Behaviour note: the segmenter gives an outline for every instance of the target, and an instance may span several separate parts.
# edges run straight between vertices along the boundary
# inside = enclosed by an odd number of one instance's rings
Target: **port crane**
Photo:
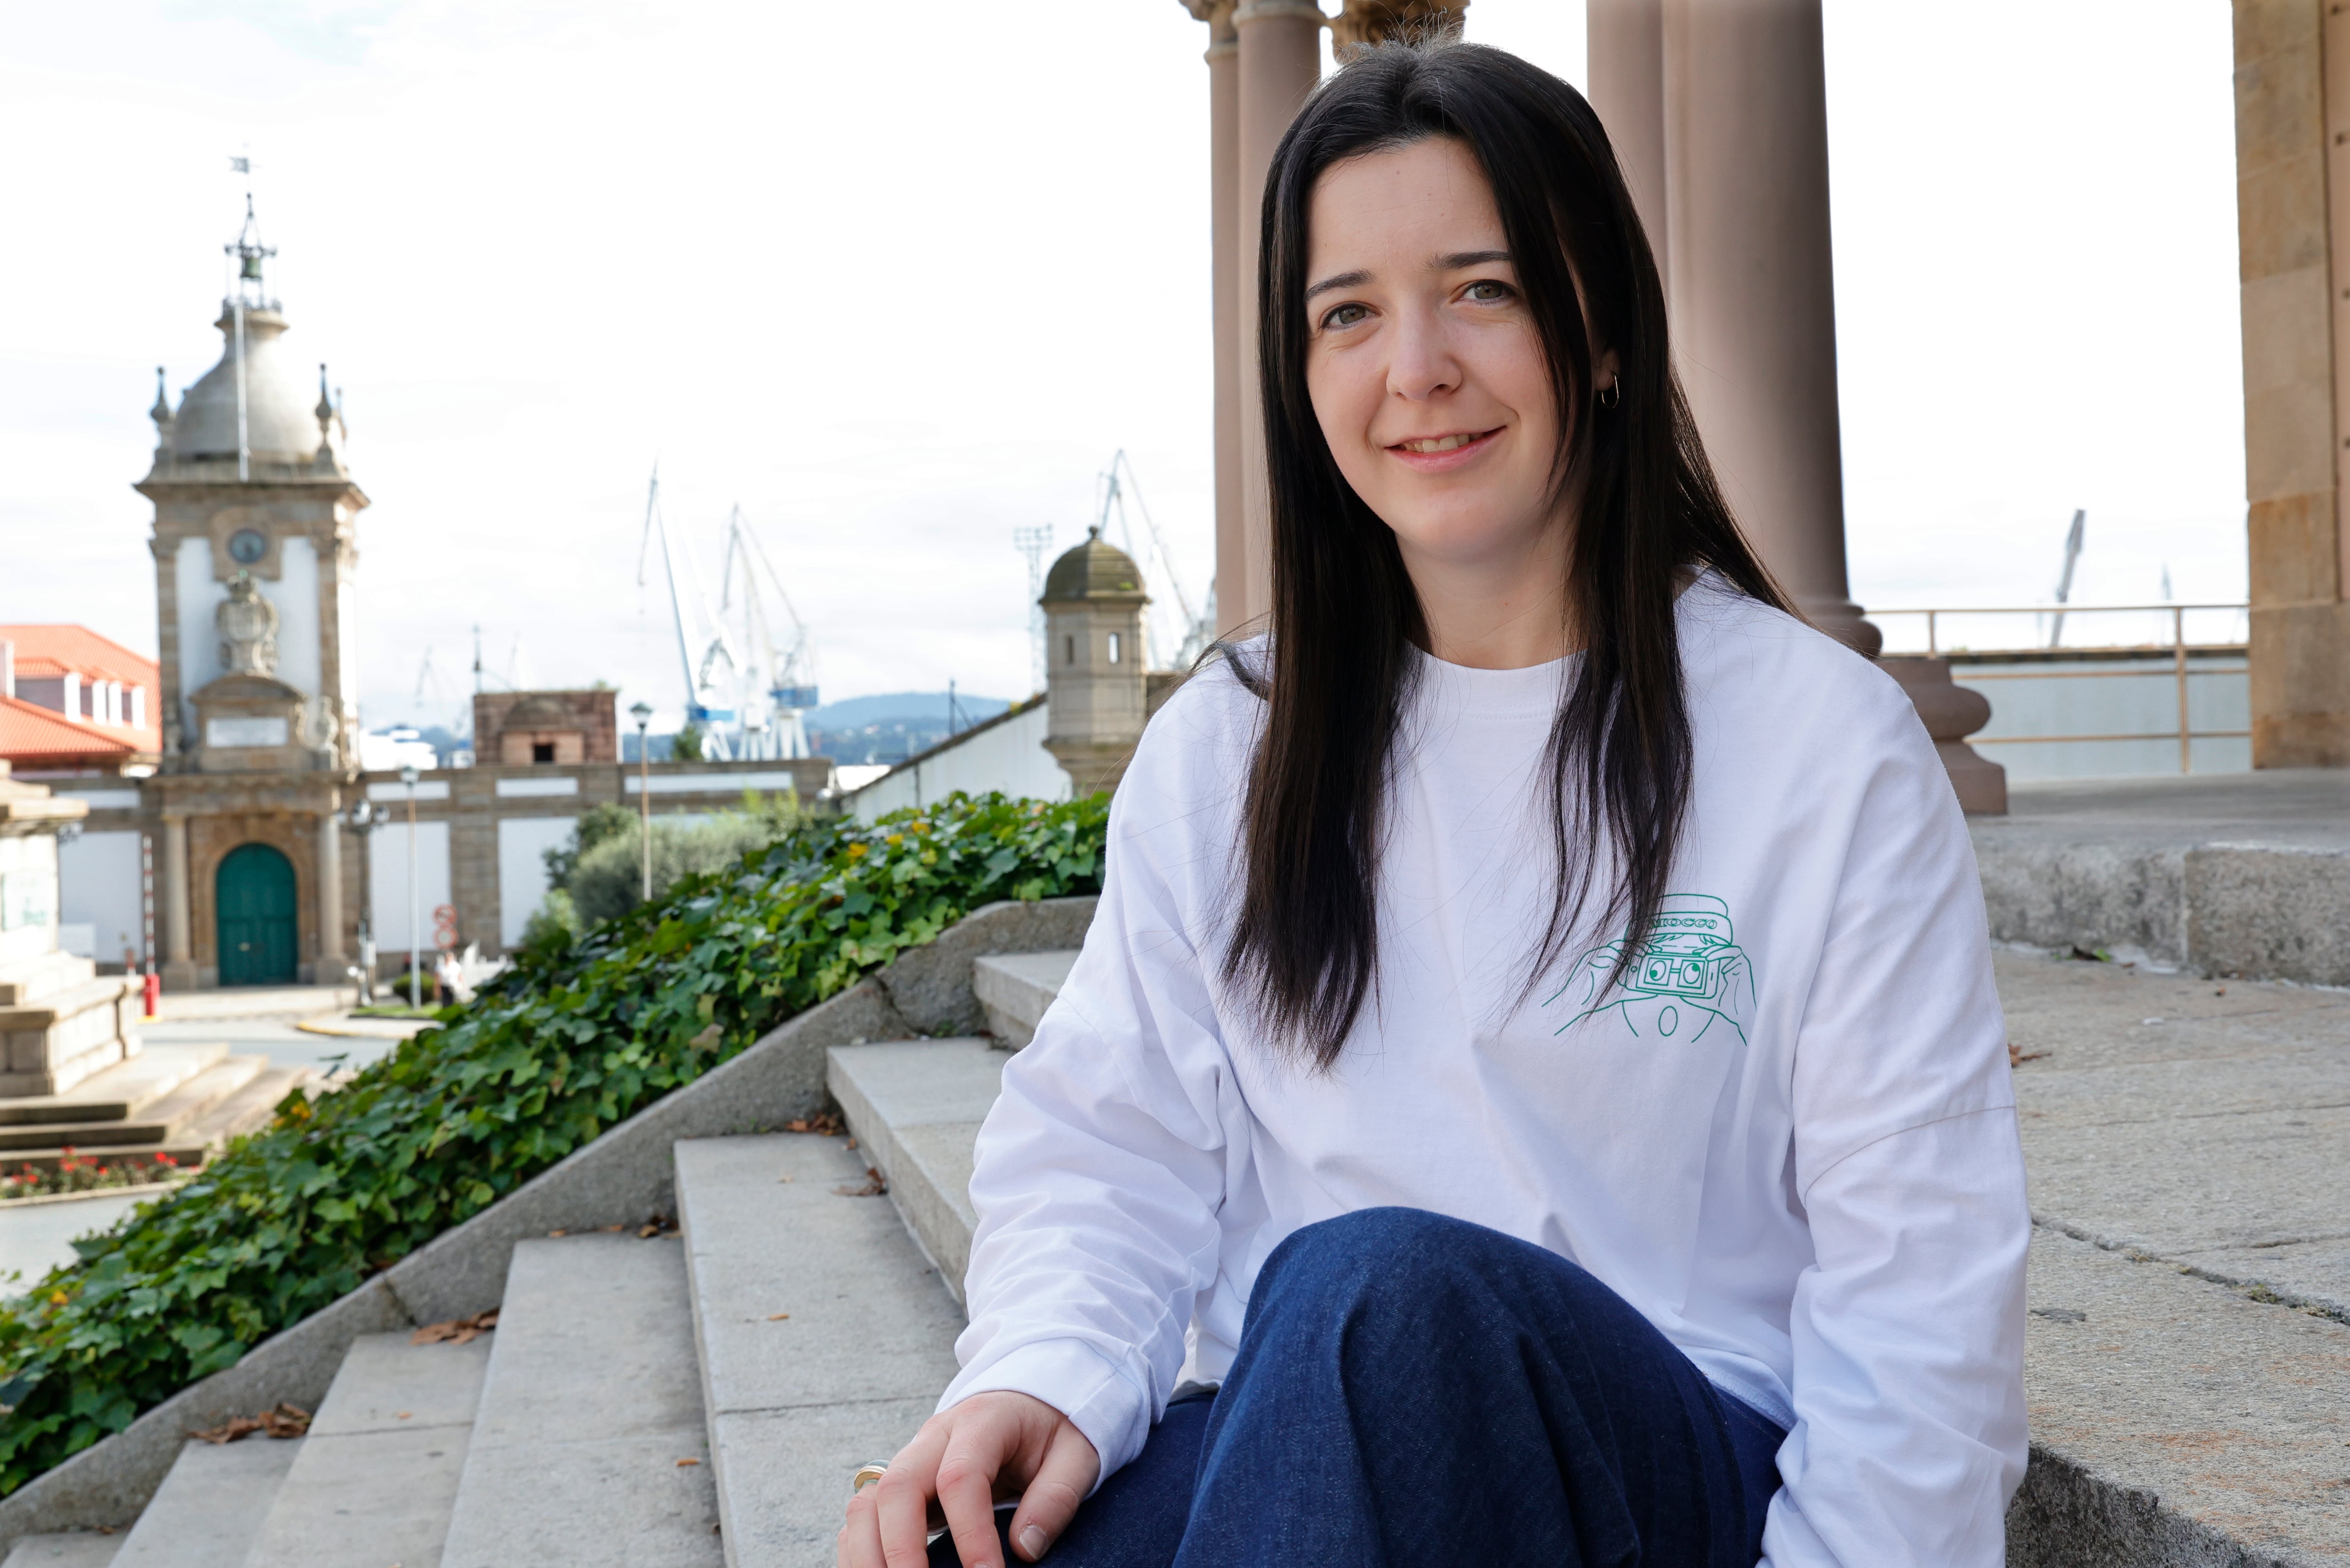
[[[1137,554],[1125,504],[1125,495],[1131,493],[1142,516],[1161,576],[1146,571],[1146,578],[1164,582],[1171,594],[1180,615],[1182,631],[1173,663],[1166,668],[1189,669],[1213,639],[1214,603],[1212,587],[1206,606],[1197,614],[1162,534],[1147,506],[1130,460],[1123,448],[1118,450],[1097,481],[1101,497],[1097,534],[1107,531],[1113,510],[1117,513],[1120,535],[1129,556]],[[1145,649],[1151,662],[1156,664],[1159,649],[1155,645]],[[1155,644],[1149,623],[1145,624],[1146,640]]]
[[[743,691],[741,756],[782,759],[805,758],[811,754],[804,721],[806,711],[818,705],[811,637],[759,539],[743,520],[739,504],[731,513],[720,609],[722,617],[740,601],[743,643],[748,657],[742,672]],[[763,598],[761,573],[791,627],[787,639],[779,646]]]
[[[707,597],[689,554],[685,569],[691,585],[692,614],[689,614],[685,584],[681,581],[676,557],[659,503],[658,465],[650,479],[638,576],[639,589],[646,587],[652,546],[659,542],[686,692],[685,719],[702,734],[703,756],[710,760],[733,760],[741,738],[741,712],[736,693],[744,670],[721,618],[710,612]]]

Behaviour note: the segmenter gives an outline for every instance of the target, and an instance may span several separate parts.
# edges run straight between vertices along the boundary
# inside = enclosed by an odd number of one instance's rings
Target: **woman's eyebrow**
[[[1367,270],[1358,269],[1328,277],[1312,286],[1305,291],[1305,298],[1310,300],[1318,295],[1333,290],[1357,286],[1370,281],[1371,274]]]
[[[1432,269],[1450,271],[1492,264],[1511,264],[1512,258],[1507,250],[1492,249],[1448,254],[1435,258]]]

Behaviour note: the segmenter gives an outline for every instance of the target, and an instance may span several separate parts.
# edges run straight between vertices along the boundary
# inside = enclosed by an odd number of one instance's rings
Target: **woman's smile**
[[[1506,426],[1499,426],[1482,431],[1457,431],[1433,436],[1409,438],[1388,445],[1384,450],[1419,473],[1447,472],[1466,465],[1490,451]]]

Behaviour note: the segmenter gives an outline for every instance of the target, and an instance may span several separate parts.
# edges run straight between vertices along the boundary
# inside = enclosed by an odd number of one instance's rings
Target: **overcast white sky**
[[[148,505],[129,488],[149,464],[153,366],[166,364],[175,394],[217,359],[222,244],[236,230],[241,190],[225,160],[247,148],[297,361],[327,360],[347,396],[352,469],[375,503],[360,518],[367,720],[447,716],[412,702],[425,650],[461,691],[475,623],[497,668],[519,640],[540,684],[610,680],[673,713],[683,691],[661,602],[635,586],[646,473],[659,456],[669,517],[712,574],[728,505],[743,504],[816,632],[826,696],[945,686],[1009,698],[1028,689],[1025,572],[1010,531],[1046,523],[1063,546],[1082,535],[1098,470],[1126,447],[1195,599],[1211,560],[1204,31],[1172,0],[1034,0],[1014,8],[917,0],[846,7],[536,0],[5,0],[0,104],[8,230],[0,285],[17,302],[0,335],[0,619],[77,619],[151,653],[156,639]],[[2073,507],[2090,513],[2077,601],[2150,599],[2167,564],[2180,598],[2240,598],[2245,587],[2229,12],[2201,0],[2054,0],[1954,5],[1828,0],[1827,43],[1848,527],[1856,594],[1866,605],[2043,601]],[[1583,7],[1572,0],[1473,0],[1470,33],[1583,82]]]

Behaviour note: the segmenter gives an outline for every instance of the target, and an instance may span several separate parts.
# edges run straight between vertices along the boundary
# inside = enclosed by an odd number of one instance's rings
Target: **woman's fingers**
[[[1041,1465],[1028,1484],[1011,1524],[1010,1538],[1018,1554],[1030,1563],[1039,1560],[1067,1527],[1081,1501],[1089,1494],[1099,1475],[1100,1464],[1097,1450],[1076,1428],[1064,1417],[1058,1420]]]
[[[837,1538],[837,1568],[885,1568],[875,1498],[869,1486],[854,1496],[847,1506],[846,1522]]]
[[[927,1568],[930,1506],[936,1489],[937,1468],[949,1438],[950,1428],[945,1417],[934,1416],[891,1461],[883,1476],[866,1490],[874,1499],[873,1510],[878,1524],[879,1559],[870,1564],[857,1563],[853,1568]]]
[[[997,1477],[1015,1461],[1024,1436],[1016,1412],[1003,1408],[1000,1403],[975,1399],[967,1416],[954,1425],[937,1469],[936,1495],[963,1568],[1004,1568],[993,1510]]]

